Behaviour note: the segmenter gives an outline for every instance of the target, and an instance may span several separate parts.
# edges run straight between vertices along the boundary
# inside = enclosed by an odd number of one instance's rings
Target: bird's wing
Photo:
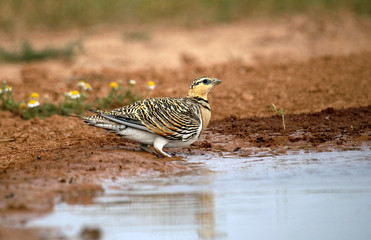
[[[197,135],[201,124],[201,120],[199,107],[193,103],[187,98],[155,98],[151,99],[147,99],[143,101],[136,113],[137,116],[146,127],[157,134],[172,140],[178,140],[187,141]]]
[[[100,113],[101,116],[113,122],[122,124],[139,129],[152,132],[172,140],[178,140],[187,141],[197,135],[199,131],[201,123],[201,120],[199,107],[186,98],[152,98],[137,102],[133,104],[116,109],[110,112],[104,112]]]
[[[143,101],[138,101],[138,102],[115,109],[111,111],[97,110],[91,109],[89,110],[97,114],[96,116],[90,117],[89,116],[90,119],[95,118],[102,119],[113,124],[119,125],[123,125],[142,130],[154,133],[146,127],[137,117],[136,114],[135,114],[142,102]]]

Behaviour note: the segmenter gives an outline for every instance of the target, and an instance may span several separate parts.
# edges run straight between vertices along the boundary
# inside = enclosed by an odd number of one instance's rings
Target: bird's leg
[[[170,157],[172,156],[166,153],[162,150],[163,146],[164,146],[170,141],[160,136],[157,136],[154,141],[154,146],[153,144],[156,153],[164,157]]]
[[[141,142],[140,147],[143,151],[144,151],[155,154],[158,158],[164,157],[163,156],[163,155],[158,153],[150,148],[149,148],[147,144],[142,144]]]
[[[155,153],[158,158],[166,157],[170,157],[172,156],[168,154],[163,151],[159,151],[161,150],[155,148]]]
[[[154,153],[154,149],[153,151],[151,148],[149,148],[147,144],[145,144],[141,143],[140,146],[140,147],[142,150],[150,153]]]

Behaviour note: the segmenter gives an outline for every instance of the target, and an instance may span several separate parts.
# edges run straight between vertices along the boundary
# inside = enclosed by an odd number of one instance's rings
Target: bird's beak
[[[217,85],[221,83],[222,81],[216,78],[215,77],[213,83],[212,81],[213,85]]]

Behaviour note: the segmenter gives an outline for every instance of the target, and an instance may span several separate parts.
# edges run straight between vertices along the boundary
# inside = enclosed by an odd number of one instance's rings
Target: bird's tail
[[[81,119],[87,124],[95,127],[102,128],[110,132],[115,132],[120,131],[126,128],[126,126],[124,125],[118,124],[103,117],[99,114],[106,112],[104,111],[90,109],[88,110],[95,113],[98,115],[90,116],[85,116],[73,115],[69,115],[72,117],[76,117]]]

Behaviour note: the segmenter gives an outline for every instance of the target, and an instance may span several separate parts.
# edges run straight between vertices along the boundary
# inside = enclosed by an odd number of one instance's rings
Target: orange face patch
[[[213,79],[211,78],[201,77],[203,78],[199,78],[194,81],[189,90],[188,95],[190,97],[198,97],[207,100],[207,95],[210,90],[214,87],[214,84],[210,83],[207,84],[203,83],[203,80],[206,79],[213,81]]]

